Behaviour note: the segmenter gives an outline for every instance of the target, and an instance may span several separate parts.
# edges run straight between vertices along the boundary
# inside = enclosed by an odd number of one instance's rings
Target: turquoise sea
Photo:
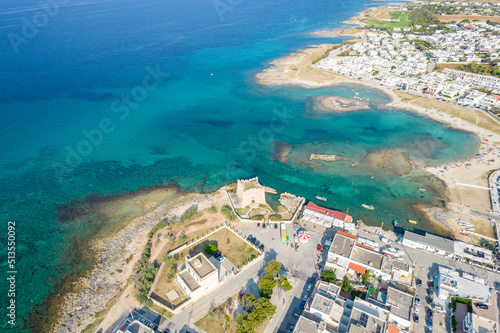
[[[2,227],[0,299],[7,305],[7,222],[16,220],[16,324],[14,328],[6,321],[6,306],[1,307],[0,331],[27,331],[29,314],[52,293],[59,293],[58,284],[63,278],[89,268],[88,263],[78,261],[77,245],[92,236],[95,231],[91,220],[65,224],[60,217],[69,208],[78,207],[78,199],[123,193],[141,188],[174,183],[189,191],[211,191],[236,179],[258,176],[263,184],[312,199],[317,195],[327,196],[326,206],[345,211],[373,225],[411,218],[421,221],[419,228],[434,230],[411,206],[416,203],[441,205],[441,183],[419,170],[401,176],[402,165],[384,168],[366,164],[366,155],[383,147],[414,160],[417,166],[433,165],[474,156],[479,139],[471,134],[447,128],[422,116],[403,111],[377,109],[388,99],[383,93],[363,87],[338,87],[310,90],[293,87],[265,87],[257,85],[254,78],[271,60],[312,44],[342,40],[314,38],[307,33],[315,30],[340,27],[339,22],[374,4],[367,1],[307,0],[185,0],[103,0],[48,1],[45,5],[33,0],[7,0],[0,3],[0,121],[2,125],[0,152],[1,213]],[[307,108],[310,97],[332,95],[370,99],[371,109],[342,114],[314,115]],[[308,161],[310,153],[338,154],[352,160],[329,163]],[[285,163],[276,159],[282,147],[292,147]],[[363,203],[373,204],[377,209],[370,212],[359,207]],[[44,317],[43,307],[38,307],[38,315]],[[359,162],[359,167],[351,168],[351,162]],[[418,187],[427,187],[427,192],[419,192]]]

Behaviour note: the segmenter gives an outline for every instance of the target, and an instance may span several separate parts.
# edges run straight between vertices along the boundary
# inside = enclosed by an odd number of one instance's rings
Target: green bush
[[[456,304],[458,303],[467,304],[469,314],[473,312],[472,300],[471,299],[467,299],[455,297],[451,299],[451,302],[453,311],[456,311]]]
[[[179,221],[181,223],[182,223],[189,220],[195,216],[197,212],[197,207],[194,205],[193,205],[190,207],[180,216]]]
[[[214,244],[208,244],[205,249],[205,252],[210,255],[215,255],[213,254],[217,253],[217,246]]]
[[[232,221],[236,220],[237,217],[233,212],[230,206],[228,205],[224,205],[221,209],[221,213],[227,217],[230,221]]]
[[[457,329],[457,322],[455,316],[456,315],[452,315],[451,320],[451,324],[453,332],[455,332]]]
[[[255,215],[257,216],[253,216],[251,219],[254,221],[262,221],[264,220],[264,216],[262,215]]]
[[[211,206],[211,207],[207,209],[208,212],[213,214],[214,213],[218,212],[217,211],[217,208],[215,206]]]
[[[148,238],[151,239],[153,236],[158,230],[163,228],[167,226],[167,223],[162,220],[153,227],[148,234]]]
[[[282,219],[283,219],[281,215],[272,215],[270,218],[271,221],[282,221]]]
[[[324,280],[329,282],[330,283],[335,283],[337,279],[336,276],[335,272],[328,270],[324,270],[321,274],[321,278]]]

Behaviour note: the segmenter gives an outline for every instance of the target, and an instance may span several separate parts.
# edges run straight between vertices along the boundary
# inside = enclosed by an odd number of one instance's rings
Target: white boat
[[[325,197],[319,196],[315,196],[316,199],[322,201],[327,201],[327,198]]]
[[[363,204],[361,206],[366,209],[373,210],[374,210],[374,209],[373,205]]]

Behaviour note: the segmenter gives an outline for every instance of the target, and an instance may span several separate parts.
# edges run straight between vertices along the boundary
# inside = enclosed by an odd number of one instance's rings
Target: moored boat
[[[327,198],[326,197],[318,196],[320,195],[314,197],[317,198],[315,199],[322,201],[327,201]]]
[[[467,235],[469,234],[462,232],[460,234],[465,236],[469,236]]]
[[[426,189],[421,187],[421,188],[418,189],[421,191],[426,191]]]
[[[366,209],[373,210],[374,210],[374,209],[373,205],[362,204],[361,206]]]
[[[408,222],[412,224],[417,224],[417,221],[413,220],[409,220]]]
[[[397,220],[393,220],[393,224],[395,227],[399,227],[399,222]]]

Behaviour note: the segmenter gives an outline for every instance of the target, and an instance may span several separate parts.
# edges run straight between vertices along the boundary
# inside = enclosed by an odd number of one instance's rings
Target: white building
[[[492,291],[493,288],[485,284],[484,280],[469,274],[464,273],[460,274],[457,272],[440,266],[434,278],[434,290],[436,295],[441,299],[445,300],[449,298],[456,297],[471,299],[475,301],[480,301],[486,303],[491,303]]]
[[[206,294],[210,290],[216,287],[219,283],[219,273],[217,269],[206,257],[203,253],[199,253],[199,254],[187,260],[185,264],[185,268],[180,272],[177,275],[176,281],[189,299],[198,298]]]

